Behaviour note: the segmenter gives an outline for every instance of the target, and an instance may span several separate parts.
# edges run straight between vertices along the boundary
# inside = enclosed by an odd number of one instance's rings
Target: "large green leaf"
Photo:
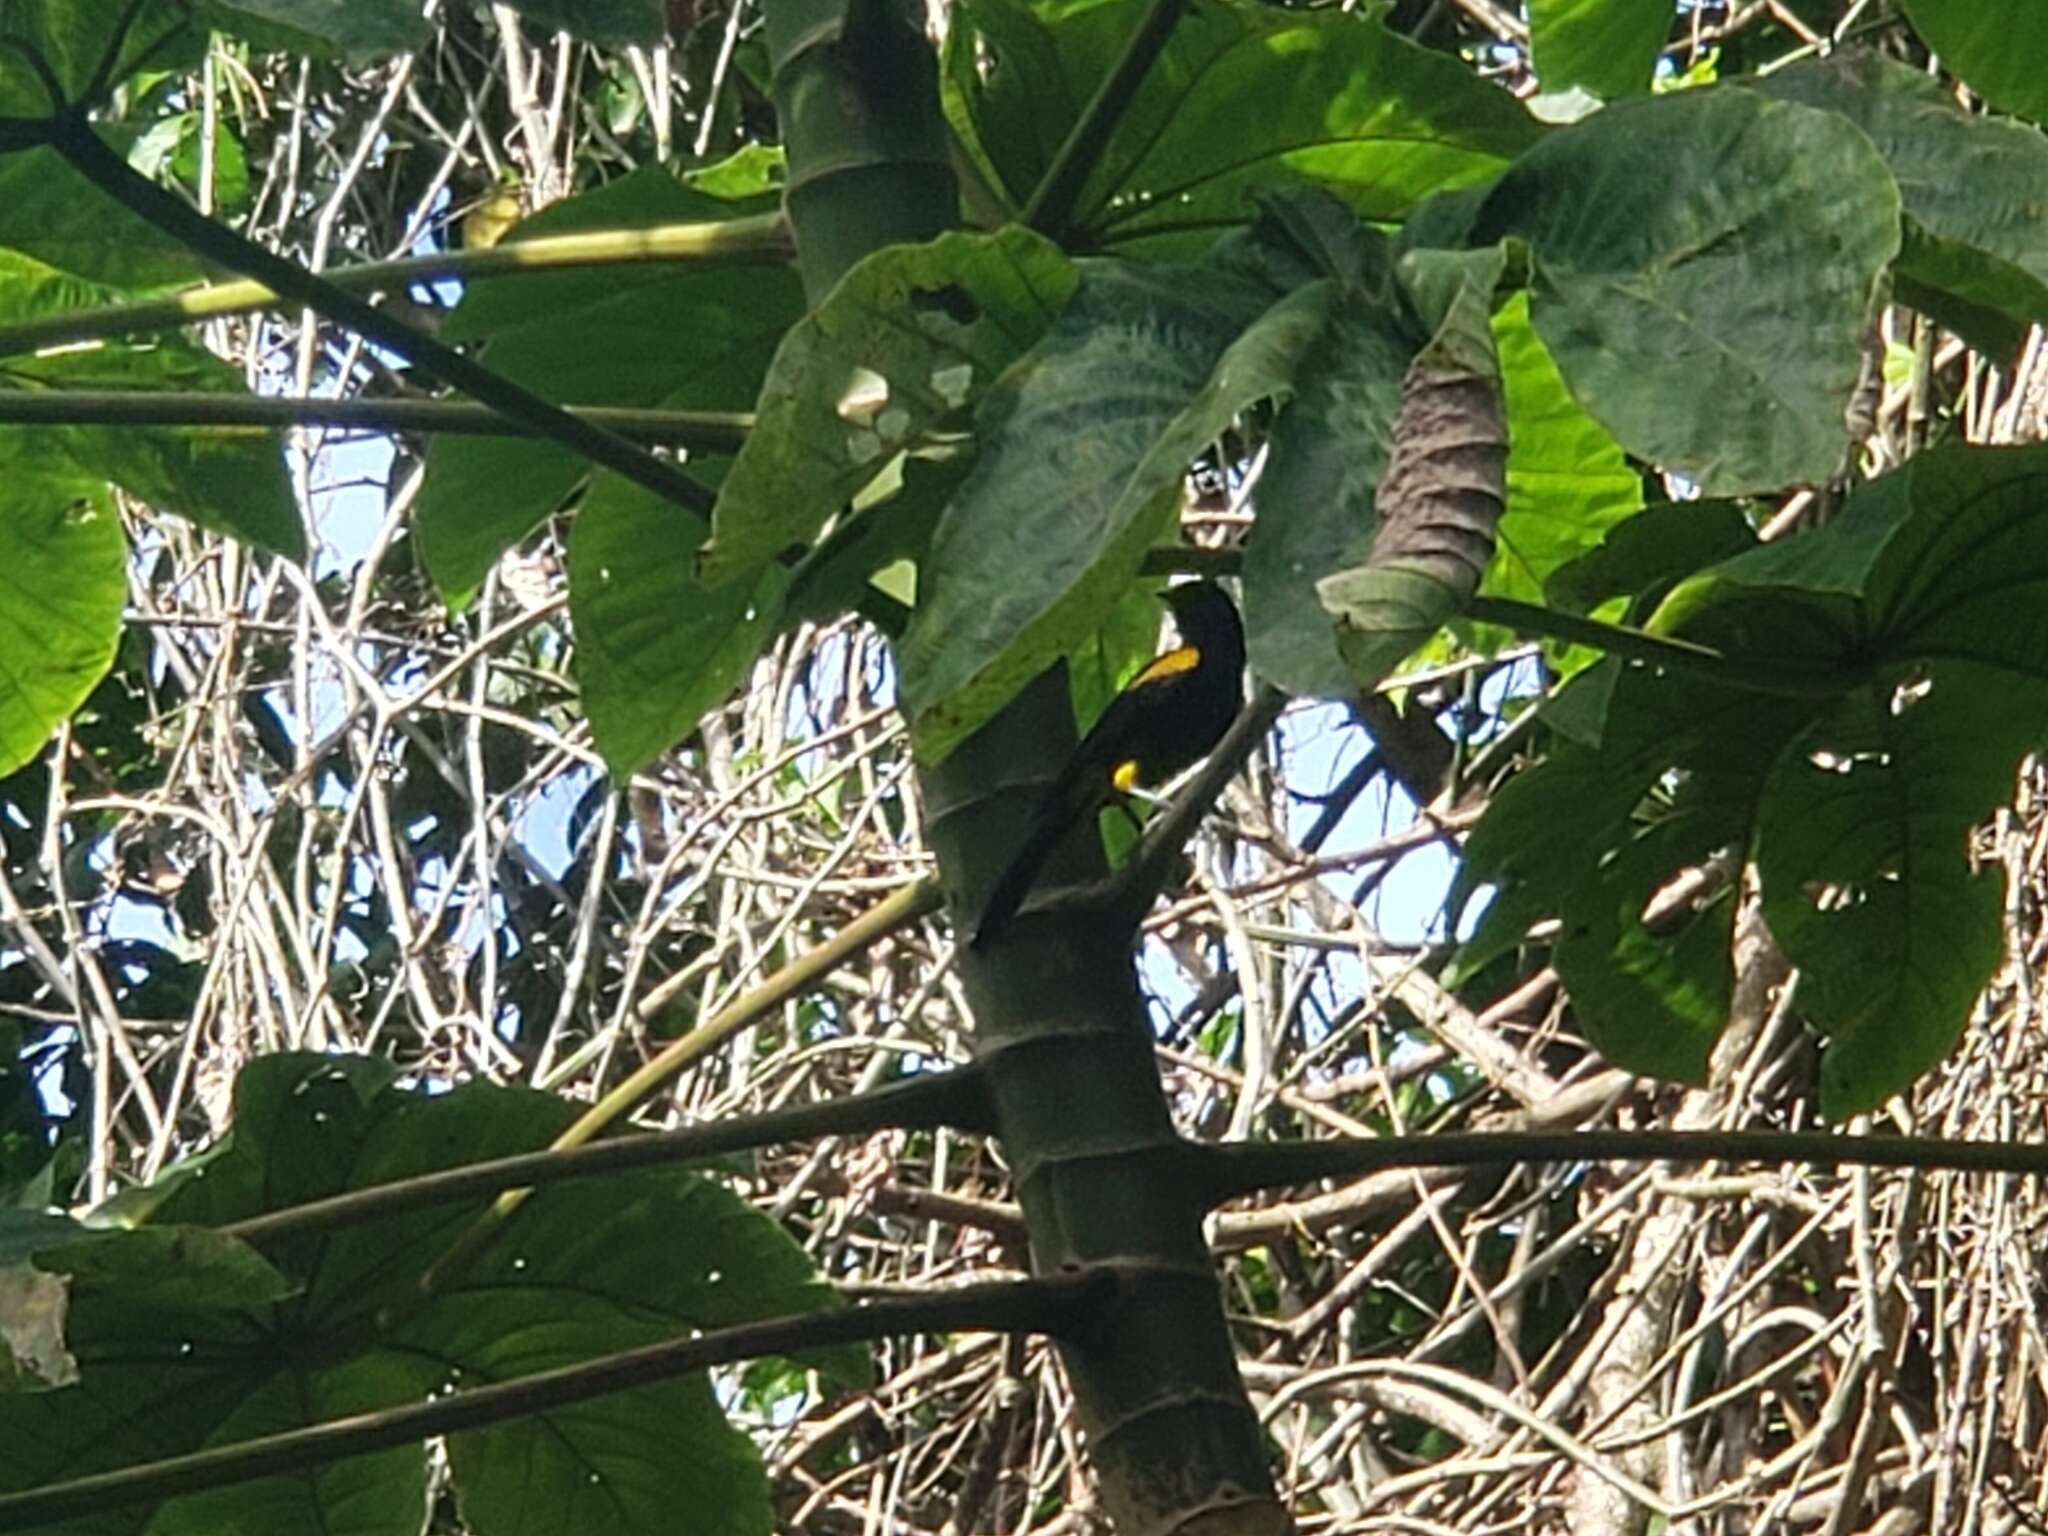
[[[565,1184],[537,1191],[504,1226],[502,1236],[462,1271],[466,1281],[447,1290],[447,1302],[406,1322],[408,1339],[483,1337],[497,1326],[477,1319],[504,1300],[517,1308],[524,1285],[575,1287],[585,1296],[668,1320],[670,1336],[688,1326],[707,1328],[834,1307],[839,1299],[781,1227],[717,1183],[674,1169],[652,1169]],[[351,1187],[379,1183],[531,1148],[564,1130],[577,1107],[539,1093],[474,1082],[446,1095],[385,1091],[371,1101],[371,1117],[345,1172]],[[306,1285],[309,1305],[343,1315],[368,1315],[414,1288],[417,1272],[473,1221],[478,1204],[444,1207],[325,1236],[317,1277]],[[845,1385],[865,1384],[871,1371],[865,1346],[851,1345],[807,1353],[804,1358]]]
[[[2029,446],[1997,449],[1951,448],[1918,456],[1903,470],[1873,485],[1869,494],[1890,522],[1892,501],[1902,496],[1908,509],[1882,547],[1864,586],[1865,599],[1875,610],[1870,648],[1884,657],[1971,660],[2004,675],[2016,687],[2048,680],[2048,524],[2040,513],[2048,494],[2048,448]]]
[[[688,1529],[730,1536],[766,1536],[773,1524],[758,1451],[752,1440],[730,1427],[701,1373],[603,1397],[534,1419],[510,1422],[449,1437],[449,1459],[463,1522],[480,1533],[599,1532],[675,1532],[678,1511],[689,1511]],[[480,1373],[522,1373],[557,1366],[631,1341],[615,1309],[568,1301],[543,1321],[508,1338],[488,1341],[467,1359]],[[658,1342],[661,1333],[646,1328],[644,1342]]]
[[[1600,723],[1505,789],[1469,843],[1458,898],[1491,881],[1500,893],[1459,964],[1465,973],[1519,939],[1533,917],[1554,912],[1564,925],[1554,958],[1590,1036],[1619,1061],[1651,1071],[1705,1063],[1729,956],[1700,936],[1711,907],[1643,921],[1650,896],[1721,850],[1754,856],[1771,929],[1804,976],[1803,1005],[1827,1037],[1822,1104],[1832,1117],[1870,1109],[1941,1059],[2002,955],[2000,880],[1972,865],[1970,831],[2010,794],[2019,760],[2048,736],[2048,527],[2038,513],[2048,489],[2048,449],[1939,450],[1860,490],[1823,530],[1756,547],[1681,583],[1661,602],[1651,627],[1720,650],[1754,687],[1610,664],[1566,692],[1601,694],[1583,715]]]
[[[97,106],[85,96],[119,85],[145,58],[153,69],[175,69],[196,63],[205,39],[176,0],[144,0],[135,6],[79,4],[74,0],[10,0],[4,10],[4,34],[17,46],[0,51],[0,116],[40,119],[71,105]],[[197,279],[202,269],[187,249],[74,172],[54,150],[39,146],[0,154],[0,247],[34,256],[64,271],[122,285],[147,286]],[[43,71],[48,72],[61,99],[54,101]]]
[[[126,543],[104,484],[53,456],[23,454],[19,444],[0,447],[0,588],[0,776],[14,771],[38,753],[54,728],[84,700],[112,664],[118,642],[124,598]]]
[[[574,670],[598,747],[619,782],[690,732],[741,681],[759,646],[780,622],[786,577],[781,566],[771,561],[746,579],[712,588],[695,576],[695,554],[709,528],[705,519],[609,472],[598,473],[579,510],[570,537],[569,584],[576,639]]]
[[[1782,948],[1800,969],[1800,1002],[1824,1027],[1831,1041],[1823,1057],[1823,1107],[1832,1117],[1874,1108],[1948,1053],[2003,957],[2004,880],[1998,867],[1972,868],[1970,828],[2011,797],[2018,760],[2048,736],[2048,676],[2017,681],[2001,669],[1941,662],[1931,666],[1887,669],[1820,718],[1780,758],[1767,791],[1755,852],[1768,921]]]
[[[1902,0],[1905,12],[1920,35],[1948,67],[1993,105],[2040,123],[2048,123],[2048,34],[2041,26],[2041,12],[2028,0]]]
[[[1839,470],[1849,447],[1846,416],[1861,370],[1864,337],[1879,277],[1899,247],[1897,187],[1867,137],[1839,116],[1734,90],[1711,90],[1617,103],[1550,137],[1518,161],[1487,199],[1476,234],[1480,243],[1515,234],[1531,247],[1531,319],[1573,394],[1631,453],[1683,472],[1717,495],[1823,480]]]
[[[1739,505],[1728,500],[1657,503],[1609,528],[1599,544],[1553,571],[1544,583],[1543,600],[1563,609],[1587,613],[1615,596],[1643,600],[1651,608],[1678,582],[1706,566],[1731,559],[1756,545],[1755,534]]]
[[[1555,913],[1560,923],[1552,960],[1570,988],[1576,1020],[1590,1042],[1617,1063],[1654,1075],[1698,1081],[1727,1014],[1734,901],[1724,887],[1646,920],[1652,901],[1677,872],[1700,864],[1730,844],[1745,844],[1761,778],[1781,731],[1795,727],[1802,711],[1784,700],[1759,703],[1735,690],[1673,689],[1669,678],[1610,663],[1574,681],[1569,691],[1599,694],[1605,729],[1597,748],[1566,741],[1540,767],[1507,785],[1469,849],[1457,901],[1481,879],[1498,880],[1500,891],[1458,962],[1464,972],[1515,943],[1534,917]],[[1714,754],[1697,750],[1707,738],[1719,744]]]
[[[190,1452],[234,1409],[246,1392],[229,1362],[250,1347],[246,1315],[232,1310],[120,1306],[74,1293],[70,1314],[71,1339],[81,1372],[80,1381],[49,1393],[0,1395],[0,1488],[14,1491]],[[153,1512],[147,1505],[113,1510],[38,1528],[71,1536],[124,1536],[144,1530]]]
[[[505,276],[473,283],[448,321],[446,338],[463,342],[484,341],[484,362],[559,403],[737,410],[751,408],[777,343],[804,310],[797,278],[782,269],[648,264]],[[479,584],[498,555],[560,506],[588,475],[588,463],[572,451],[545,441],[443,435],[429,445],[425,481],[416,512],[423,556],[442,591],[463,596]],[[555,204],[521,225],[511,238],[733,217],[752,208],[689,190],[659,167],[646,167],[595,192]]]
[[[431,1394],[585,1360],[692,1331],[837,1304],[794,1242],[743,1200],[698,1176],[664,1168],[539,1190],[502,1226],[496,1242],[426,1296],[418,1277],[483,1210],[478,1199],[264,1246],[294,1294],[274,1301],[276,1283],[208,1296],[136,1267],[150,1255],[175,1256],[184,1229],[162,1228],[103,1239],[98,1267],[76,1261],[69,1344],[82,1372],[78,1384],[32,1398],[0,1397],[0,1486],[14,1489],[422,1400]],[[436,1095],[392,1088],[384,1063],[306,1053],[259,1058],[237,1083],[235,1128],[203,1165],[173,1170],[150,1201],[125,1204],[155,1221],[218,1224],[298,1201],[536,1146],[564,1127],[575,1109],[549,1096],[479,1084]],[[669,1532],[683,1508],[694,1531],[752,1536],[769,1528],[766,1484],[751,1444],[724,1421],[701,1373],[450,1438],[451,1481],[467,1525],[485,1536],[537,1529]],[[359,1536],[418,1529],[425,1512],[425,1449],[401,1447],[237,1486],[81,1519],[63,1529],[99,1532],[328,1530]],[[803,1362],[853,1386],[866,1380],[866,1353],[857,1348],[820,1351]],[[225,1276],[263,1275],[217,1239],[186,1260]],[[136,1263],[106,1262],[131,1246]]]
[[[66,1275],[77,1288],[119,1289],[123,1301],[211,1309],[236,1308],[282,1300],[293,1291],[292,1283],[254,1249],[237,1239],[202,1227],[153,1226],[134,1229],[94,1232],[37,1252],[37,1267]]]
[[[587,1207],[568,1199],[516,1219],[472,1283],[499,1288],[513,1304],[502,1308],[488,1291],[480,1304],[448,1308],[422,1321],[421,1343],[460,1359],[470,1380],[492,1380],[556,1367],[699,1328],[813,1309],[828,1297],[803,1255],[772,1223],[717,1185],[667,1174],[614,1180],[607,1192],[608,1222],[592,1224]],[[722,1415],[701,1373],[450,1438],[450,1453],[464,1519],[482,1531],[580,1530],[673,1531],[677,1509],[693,1511],[691,1526],[758,1536],[772,1524],[758,1452]],[[866,1383],[865,1353],[841,1350],[821,1362],[851,1384]],[[543,1316],[520,1297],[536,1282],[554,1297]]]
[[[38,318],[119,301],[121,290],[60,270],[17,249],[0,247],[0,321],[10,322]]]
[[[86,1383],[73,1395],[50,1400],[53,1425],[69,1431],[92,1423],[114,1394],[95,1391],[109,1375],[131,1388],[180,1390],[174,1373],[110,1370],[110,1362],[165,1357],[176,1347],[197,1354],[203,1339],[221,1345],[225,1331],[241,1329],[252,1310],[283,1301],[296,1287],[245,1243],[199,1227],[150,1227],[98,1233],[38,1254],[37,1265],[67,1275],[77,1311],[69,1329],[78,1343]],[[312,1473],[272,1477],[167,1502],[150,1524],[152,1532],[259,1532],[265,1530],[328,1528],[371,1536],[407,1527],[425,1505],[424,1465],[417,1453],[401,1450],[336,1463]],[[285,1365],[220,1419],[219,1439],[231,1441],[297,1428],[310,1421],[381,1408],[434,1390],[439,1374],[430,1361],[372,1354],[334,1370],[305,1370]],[[145,1511],[133,1511],[98,1529],[129,1528]]]
[[[61,272],[123,288],[146,288],[193,281],[205,275],[190,251],[73,172],[53,150],[36,148],[0,157],[0,246],[27,255]]]
[[[1699,1081],[1723,1022],[1730,981],[1730,901],[1680,908],[1652,927],[1644,922],[1648,902],[1676,875],[1730,845],[1745,850],[1773,756],[1818,707],[1811,701],[1765,696],[1611,661],[1574,679],[1557,703],[1589,693],[1602,726],[1597,745],[1561,740],[1543,762],[1505,785],[1468,841],[1452,900],[1457,910],[1485,883],[1498,890],[1456,963],[1455,975],[1471,974],[1517,942],[1536,919],[1555,915],[1561,924],[1553,961],[1569,988],[1580,1028],[1611,1060],[1637,1071]]]
[[[414,1447],[398,1447],[326,1463],[305,1471],[276,1475],[169,1499],[157,1509],[147,1525],[149,1536],[254,1536],[283,1531],[318,1531],[336,1536],[411,1536],[429,1508],[426,1461]],[[211,1432],[210,1443],[228,1444],[421,1400],[448,1387],[448,1375],[433,1359],[410,1351],[369,1351],[321,1365],[286,1363],[250,1386]]]
[[[1680,586],[1657,619],[1688,634],[1759,630],[1793,578],[1810,588],[1854,598],[1853,647],[1844,650],[1868,675],[1788,750],[1775,775],[1757,852],[1767,911],[1788,955],[1813,979],[1807,1005],[1831,1040],[1823,1075],[1824,1106],[1835,1115],[1875,1106],[1945,1054],[2002,954],[2000,882],[1971,863],[1968,831],[2010,795],[2017,764],[2048,732],[2048,540],[2038,511],[2048,493],[2048,450],[2033,448],[1931,452],[1859,493],[1843,516],[1799,563],[1769,544]]]
[[[1137,571],[1143,553],[1170,525],[1190,462],[1247,404],[1285,392],[1301,348],[1313,337],[1329,288],[1303,290],[1275,306],[1271,287],[1209,268],[1162,269],[1095,260],[1083,264],[1081,287],[1047,336],[986,398],[979,414],[980,455],[939,526],[920,578],[918,607],[900,649],[904,696],[924,759],[939,760],[1049,664],[1092,634]]]
[[[2048,135],[2022,123],[1964,113],[1943,86],[1919,70],[1866,50],[1840,50],[1825,59],[1806,61],[1754,82],[1755,88],[1775,97],[1841,113],[1871,137],[1899,185],[1907,234],[1895,273],[1899,295],[1994,353],[2010,356],[2029,325],[2048,318],[2048,226],[2026,210],[2048,207]]]
[[[942,60],[941,101],[959,143],[989,191],[1002,200],[1007,216],[1019,215],[1087,104],[1094,84],[1130,16],[1114,2],[1072,6],[1060,17],[1022,0],[958,0],[951,14]]]
[[[146,504],[190,518],[201,525],[299,560],[307,552],[304,533],[275,432],[245,427],[37,426],[0,428],[0,453],[40,454],[61,450],[83,469],[112,481]],[[47,388],[245,394],[241,372],[177,335],[130,344],[111,343],[0,362],[0,389]],[[75,284],[53,270],[17,253],[0,252],[0,311],[27,316],[56,312]]]
[[[1216,259],[1319,294],[1314,312],[1296,311],[1318,327],[1300,348],[1290,388],[1269,433],[1266,464],[1257,483],[1258,516],[1243,564],[1244,610],[1251,663],[1258,673],[1293,693],[1348,696],[1351,682],[1337,651],[1333,621],[1315,592],[1320,576],[1363,560],[1378,526],[1372,501],[1389,452],[1402,375],[1424,334],[1396,286],[1391,243],[1326,194],[1290,192],[1266,198],[1258,224],[1218,246]]]
[[[1531,324],[1526,295],[1516,295],[1493,316],[1494,339],[1499,355],[1508,431],[1507,500],[1497,533],[1497,550],[1480,584],[1480,593],[1539,603],[1553,574],[1594,549],[1608,533],[1643,507],[1642,479],[1611,435],[1578,404]],[[1581,648],[1557,648],[1552,660],[1569,672],[1588,658]]]
[[[926,245],[885,248],[855,266],[781,342],[761,393],[756,425],[720,488],[711,541],[699,558],[699,575],[714,586],[749,577],[791,546],[808,544],[832,516],[935,423],[977,402],[1003,370],[1039,338],[1072,294],[1077,274],[1056,246],[1014,225],[993,235],[949,233]]]
[[[1648,91],[1655,63],[1670,33],[1674,14],[1673,0],[1530,0],[1531,61],[1546,95],[1579,87],[1606,100]]]
[[[174,1222],[205,1226],[223,1225],[260,1210],[278,1208],[332,1195],[347,1186],[355,1149],[371,1122],[371,1106],[392,1081],[396,1071],[383,1059],[283,1051],[254,1059],[234,1082],[232,1134],[207,1153],[173,1166],[151,1184],[119,1193],[100,1214],[123,1223]],[[327,1238],[318,1234],[265,1250],[288,1273],[298,1277],[317,1265]]]
[[[1485,180],[1534,139],[1539,129],[1514,100],[1450,56],[1419,47],[1374,21],[1334,11],[1290,11],[1211,0],[1192,0],[1131,103],[1081,193],[1072,221],[1075,243],[1139,245],[1151,253],[1179,252],[1250,216],[1249,192],[1290,182],[1320,183],[1367,219],[1398,221],[1432,190]],[[1029,4],[1021,0],[973,0],[949,36],[944,98],[948,116],[990,185],[1020,208],[1043,176],[1057,147],[1147,9],[1146,0]]]
[[[57,108],[80,100],[104,67],[108,86],[121,83],[145,54],[154,68],[168,68],[194,60],[204,37],[188,25],[178,0],[146,0],[131,11],[130,5],[80,3],[76,0],[9,0],[0,15],[5,35],[19,43],[20,49],[0,49],[0,116],[44,118]],[[54,104],[38,73],[23,54],[30,50],[51,71],[65,100]],[[109,65],[107,56],[118,47],[118,56]]]
[[[1294,394],[1273,425],[1266,466],[1257,485],[1258,516],[1243,564],[1244,612],[1251,663],[1259,674],[1295,695],[1350,696],[1353,681],[1337,651],[1335,628],[1315,589],[1321,576],[1362,563],[1378,528],[1373,499],[1386,468],[1403,377],[1415,351],[1415,338],[1388,306],[1341,290],[1330,302],[1328,318],[1300,362]]]

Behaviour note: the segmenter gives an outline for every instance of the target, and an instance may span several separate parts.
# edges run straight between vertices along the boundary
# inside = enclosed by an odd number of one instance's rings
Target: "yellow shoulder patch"
[[[1140,762],[1136,759],[1128,759],[1116,764],[1111,770],[1110,780],[1114,789],[1121,793],[1128,793],[1138,785],[1140,776]]]
[[[1192,671],[1200,664],[1200,652],[1196,647],[1184,646],[1167,651],[1154,659],[1135,677],[1129,687],[1135,687],[1164,678]]]

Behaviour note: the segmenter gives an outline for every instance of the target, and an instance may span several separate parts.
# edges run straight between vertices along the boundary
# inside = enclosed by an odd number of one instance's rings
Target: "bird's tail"
[[[1030,829],[999,878],[985,904],[970,945],[980,948],[997,936],[1016,915],[1033,888],[1048,859],[1077,820],[1094,810],[1101,796],[1082,764],[1075,763],[1048,789],[1035,812]]]

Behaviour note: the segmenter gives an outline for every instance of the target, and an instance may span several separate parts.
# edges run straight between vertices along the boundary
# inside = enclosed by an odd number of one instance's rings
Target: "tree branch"
[[[432,432],[470,435],[529,436],[534,434],[491,407],[464,401],[429,399],[250,396],[216,392],[36,389],[0,391],[0,423],[162,426],[223,426],[274,429],[332,426],[378,432]],[[742,445],[754,419],[751,414],[626,408],[564,407],[571,416],[632,440],[669,443],[702,452],[733,453]]]
[[[571,1179],[707,1158],[784,1142],[886,1129],[954,1128],[980,1132],[987,1128],[980,1069],[971,1065],[892,1084],[870,1093],[757,1115],[498,1158],[363,1188],[227,1224],[219,1230],[255,1244],[308,1231],[329,1231],[512,1189],[529,1189]]]
[[[902,887],[832,937],[740,997],[709,1020],[674,1041],[589,1108],[551,1143],[554,1150],[566,1150],[589,1142],[675,1075],[769,1010],[802,993],[846,961],[888,935],[937,910],[945,899],[938,880],[928,877]],[[422,1278],[422,1289],[433,1290],[485,1246],[525,1198],[526,1190],[508,1189]],[[645,1018],[667,1005],[659,990],[636,1011]]]
[[[1345,1140],[1188,1145],[1197,1187],[1209,1207],[1266,1189],[1398,1168],[1495,1167],[1544,1162],[1716,1162],[1801,1163],[1822,1167],[1883,1167],[2048,1175],[2048,1145],[1841,1134],[1823,1132],[1591,1131],[1487,1132]]]
[[[401,291],[415,283],[452,279],[463,282],[512,273],[663,262],[787,265],[794,249],[785,220],[777,213],[713,223],[683,223],[502,241],[494,246],[336,268],[322,272],[319,280],[350,293]],[[0,326],[0,356],[193,324],[277,306],[281,294],[263,282],[247,279],[188,288],[162,299],[128,302],[27,319]]]
[[[49,123],[48,142],[75,171],[144,219],[212,261],[254,279],[408,359],[418,371],[464,391],[533,432],[568,447],[677,505],[708,514],[716,497],[712,491],[674,466],[600,427],[577,418],[503,376],[302,267],[268,251],[201,214],[134,170],[102,141],[80,111],[62,111]]]

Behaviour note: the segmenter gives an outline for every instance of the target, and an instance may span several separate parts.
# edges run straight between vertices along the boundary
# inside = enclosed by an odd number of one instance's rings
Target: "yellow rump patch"
[[[1140,776],[1140,762],[1136,759],[1128,759],[1115,765],[1110,776],[1112,785],[1119,793],[1128,793],[1138,785]]]
[[[1201,662],[1198,648],[1187,646],[1173,649],[1158,656],[1143,669],[1128,686],[1133,687],[1194,670]]]

